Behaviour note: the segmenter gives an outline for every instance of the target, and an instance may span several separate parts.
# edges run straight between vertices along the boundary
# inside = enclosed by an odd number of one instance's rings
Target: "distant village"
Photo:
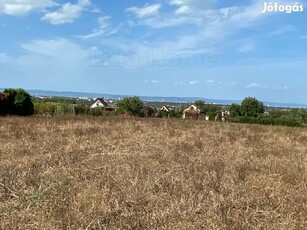
[[[180,117],[183,119],[189,118],[196,119],[203,119],[208,121],[213,118],[216,121],[220,121],[224,122],[228,120],[227,119],[230,113],[227,109],[228,106],[218,105],[212,104],[216,109],[214,117],[207,114],[193,102],[188,103],[184,103],[166,102],[163,101],[159,102],[143,102],[143,108],[145,117]],[[101,109],[105,112],[109,113],[116,112],[117,108],[117,103],[121,99],[106,99],[102,97],[98,98],[78,97],[70,100],[75,100],[81,104],[86,105],[90,107],[90,109]],[[36,99],[51,101],[64,99],[50,96],[35,96]]]
[[[234,103],[227,105],[208,103],[202,100],[198,100],[187,103],[177,102],[153,101],[143,101],[140,97],[134,96],[119,98],[116,99],[112,98],[68,97],[42,96],[32,96],[23,89],[7,89],[0,93],[0,115],[16,115],[27,116],[31,115],[38,116],[104,116],[162,118],[175,118],[227,122],[252,123],[270,125],[307,126],[307,109],[301,108],[277,108],[266,106],[260,101],[253,97],[247,97],[242,100],[240,104]],[[20,100],[22,97],[22,104]]]

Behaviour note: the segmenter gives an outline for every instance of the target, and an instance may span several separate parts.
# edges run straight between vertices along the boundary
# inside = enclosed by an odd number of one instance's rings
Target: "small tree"
[[[140,98],[135,96],[136,97],[126,97],[122,100],[117,103],[117,108],[118,106],[119,111],[123,112],[121,113],[128,112],[130,115],[135,116],[142,116],[143,103],[141,99]]]
[[[201,112],[204,112],[206,104],[205,103],[203,100],[198,100],[193,103],[197,106],[197,108],[201,110]]]
[[[222,109],[221,106],[213,104],[205,104],[203,111],[206,115],[208,115],[210,120],[214,119],[215,115],[216,117],[216,112]]]
[[[248,97],[244,99],[241,104],[241,111],[243,116],[247,116],[256,117],[260,114],[263,114],[265,110],[264,106],[262,102],[257,100],[256,98],[252,97]]]
[[[9,94],[9,114],[25,116],[33,115],[34,113],[34,106],[30,95],[23,89],[5,89],[4,92],[5,93]]]

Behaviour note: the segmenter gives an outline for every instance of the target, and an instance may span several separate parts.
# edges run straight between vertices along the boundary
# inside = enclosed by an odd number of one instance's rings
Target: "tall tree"
[[[264,105],[262,102],[257,100],[256,98],[252,97],[247,97],[242,101],[241,106],[241,111],[243,116],[247,116],[256,117],[261,114],[263,114],[265,110]]]

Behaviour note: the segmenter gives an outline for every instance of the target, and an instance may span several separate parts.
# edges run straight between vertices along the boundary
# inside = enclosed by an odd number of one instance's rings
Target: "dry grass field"
[[[273,229],[307,229],[307,129],[224,123],[184,120],[99,118],[85,117],[37,117],[27,118],[7,117],[0,120],[0,229]]]

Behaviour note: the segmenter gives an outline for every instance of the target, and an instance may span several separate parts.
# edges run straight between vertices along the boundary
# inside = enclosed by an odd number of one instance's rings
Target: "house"
[[[170,112],[170,108],[169,110],[168,106],[164,105],[158,110],[162,112],[168,112],[166,113]]]
[[[90,107],[92,109],[98,108],[102,108],[106,111],[111,112],[116,110],[116,108],[112,106],[109,105],[104,99],[105,98],[98,98],[94,100]]]
[[[230,114],[231,113],[227,110],[220,110],[216,112],[215,121],[221,121],[223,122],[228,121],[228,117]]]
[[[145,110],[145,115],[146,117],[150,117],[154,116],[155,112],[153,107],[149,105],[143,105],[143,109]]]
[[[201,110],[199,109],[198,108],[196,105],[192,104],[193,105],[189,105],[189,107],[185,108],[182,112],[182,118],[185,119],[187,117],[191,117],[197,119],[198,119],[201,113]]]
[[[104,108],[108,107],[108,105],[106,101],[105,102],[104,98],[97,98],[97,100],[96,98],[92,104],[91,104],[90,108]]]

